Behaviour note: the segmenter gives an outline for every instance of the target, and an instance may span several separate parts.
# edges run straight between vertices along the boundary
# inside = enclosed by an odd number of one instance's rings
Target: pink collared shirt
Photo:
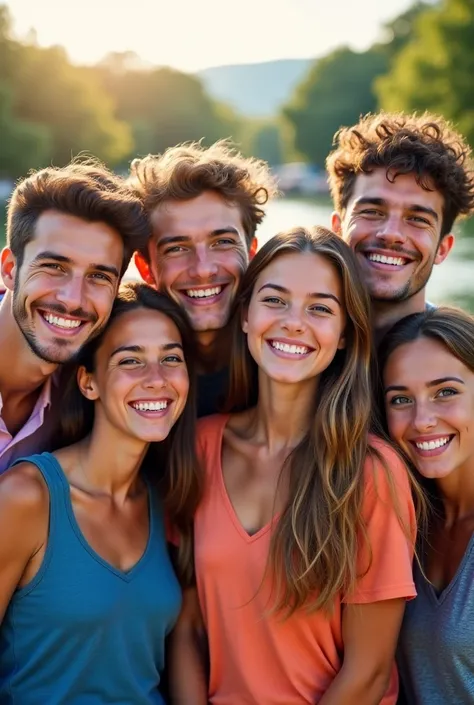
[[[0,474],[10,467],[17,458],[44,451],[50,449],[50,442],[54,424],[51,409],[52,378],[50,376],[45,382],[30,417],[19,431],[13,436],[8,430],[2,417],[3,401],[0,393]]]

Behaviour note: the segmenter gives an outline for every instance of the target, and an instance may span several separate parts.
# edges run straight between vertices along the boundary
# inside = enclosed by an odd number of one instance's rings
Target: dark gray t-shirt
[[[399,642],[397,657],[400,678],[407,705],[472,705],[474,701],[474,538],[473,534],[453,580],[439,595],[433,587],[422,575],[419,568],[415,563],[414,574],[418,596],[407,604]]]

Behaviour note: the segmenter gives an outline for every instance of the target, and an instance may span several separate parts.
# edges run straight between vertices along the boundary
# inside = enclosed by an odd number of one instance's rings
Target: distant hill
[[[296,86],[304,77],[314,59],[286,59],[260,63],[222,66],[205,69],[197,73],[211,96],[230,105],[242,114],[255,117],[265,117],[273,115],[287,102]]]

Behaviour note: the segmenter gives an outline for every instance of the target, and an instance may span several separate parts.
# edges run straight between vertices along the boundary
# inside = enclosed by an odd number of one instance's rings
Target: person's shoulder
[[[47,510],[49,503],[49,493],[45,482],[40,472],[35,464],[27,461],[22,461],[8,469],[0,477],[0,514],[5,515],[6,511],[10,514],[21,515],[27,519],[31,514],[41,510]]]

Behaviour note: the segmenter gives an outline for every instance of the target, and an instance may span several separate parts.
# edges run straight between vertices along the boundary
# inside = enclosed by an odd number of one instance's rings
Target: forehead
[[[269,282],[281,285],[293,292],[307,294],[313,292],[330,292],[336,294],[339,298],[341,290],[341,281],[335,266],[322,256],[311,252],[285,254],[276,258],[260,273],[256,283],[255,290]]]
[[[217,193],[211,191],[207,191],[194,198],[185,200],[171,200],[164,203],[154,210],[151,216],[154,237],[158,239],[163,236],[176,235],[184,236],[197,240],[208,235],[214,231],[228,227],[236,228],[243,238],[244,234],[241,212],[239,206],[228,202]]]
[[[426,337],[422,337],[398,347],[389,357],[384,372],[384,378],[387,384],[417,385],[422,386],[433,380],[451,376],[455,376],[464,378],[474,376],[467,366],[449,351],[443,343]]]
[[[67,257],[73,262],[90,264],[88,263],[111,265],[116,264],[120,268],[124,253],[124,246],[120,234],[104,222],[89,222],[75,216],[50,210],[41,214],[36,222],[33,239],[25,246],[25,255],[33,257],[40,252],[49,251]]]
[[[442,194],[437,190],[428,191],[418,184],[414,174],[400,174],[392,181],[388,181],[386,169],[382,168],[367,174],[358,174],[355,180],[353,191],[348,205],[353,205],[358,199],[370,197],[381,198],[396,205],[420,205],[433,208],[441,216],[444,200]]]
[[[177,327],[173,321],[162,312],[149,309],[140,308],[130,311],[120,316],[109,325],[105,334],[101,348],[106,352],[110,352],[120,346],[138,346],[146,348],[157,348],[170,343],[181,343],[181,337]]]

